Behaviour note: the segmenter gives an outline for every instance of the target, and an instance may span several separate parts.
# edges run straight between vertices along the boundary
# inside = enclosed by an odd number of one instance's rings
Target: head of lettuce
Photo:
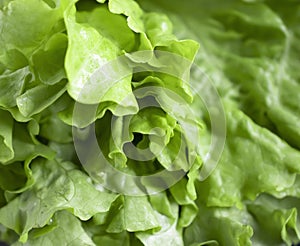
[[[299,210],[300,206],[300,106],[299,40],[300,2],[295,0],[281,1],[204,0],[184,2],[176,0],[153,1],[113,0],[2,0],[0,7],[0,240],[14,246],[21,245],[144,245],[148,246],[165,245],[291,245],[300,242]],[[203,180],[201,174],[209,157],[205,154],[213,143],[211,136],[224,134],[225,129],[214,131],[212,117],[215,111],[204,104],[195,94],[193,88],[201,88],[202,73],[207,74],[220,95],[226,118],[226,143],[217,167]],[[205,90],[205,99],[214,98],[213,91]],[[190,66],[194,63],[202,69],[201,73]]]

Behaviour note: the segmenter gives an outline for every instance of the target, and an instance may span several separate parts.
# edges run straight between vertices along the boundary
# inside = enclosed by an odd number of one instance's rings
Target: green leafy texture
[[[105,227],[100,225],[99,226],[98,219],[93,219],[83,224],[85,231],[89,234],[93,241],[96,245],[106,245],[127,246],[131,245],[138,246],[142,246],[143,244],[136,238],[134,234],[126,231],[124,231],[120,233],[110,233],[106,232]]]
[[[63,209],[67,209],[82,220],[86,220],[90,218],[95,214],[99,212],[109,211],[108,210],[112,202],[116,199],[116,195],[97,191],[84,173],[74,168],[73,164],[69,163],[59,163],[55,161],[39,161],[32,163],[32,170],[35,183],[32,188],[14,199],[7,205],[0,209],[0,222],[7,227],[16,231],[20,236],[21,242],[26,242],[28,233],[31,229],[45,226],[49,221],[55,212]]]
[[[133,133],[139,133],[144,135],[148,135],[150,141],[149,146],[150,150],[155,154],[162,151],[161,150],[165,145],[169,143],[170,139],[173,135],[173,129],[175,128],[176,122],[173,118],[169,116],[159,108],[151,107],[153,108],[147,108],[141,110],[136,114],[132,117],[117,118],[113,123],[112,136],[110,153],[107,155],[114,160],[114,163],[124,163],[118,165],[125,166],[127,160],[126,155],[123,151],[124,147],[126,149],[126,142],[131,142],[134,137]],[[120,159],[120,153],[122,156]],[[165,165],[171,165],[169,163]],[[165,163],[160,162],[164,165]]]
[[[108,234],[107,232],[102,233],[105,235],[97,235],[93,237],[93,241],[97,244],[95,245],[112,245],[121,246],[125,246],[134,245],[130,243],[129,235],[128,233],[124,231],[125,232],[119,233]]]
[[[15,122],[14,124],[13,131],[13,141],[14,157],[8,162],[5,164],[10,164],[11,162],[18,161],[29,161],[33,159],[38,156],[43,156],[50,159],[54,157],[54,152],[48,146],[44,145],[37,141],[33,133],[33,128],[30,123],[26,124],[27,123],[19,123]]]
[[[56,154],[56,158],[62,160],[70,160],[76,162],[77,162],[77,158],[75,150],[74,145],[73,143],[64,143],[64,144],[52,141],[50,142],[49,143],[49,147],[53,150],[54,150]]]
[[[19,1],[11,1],[0,11],[0,28],[2,33],[0,42],[1,46],[0,53],[0,60],[3,61],[8,53],[15,49],[21,51],[26,57],[30,57],[35,49],[46,39],[51,32],[59,18],[61,18],[60,10],[50,8],[44,1],[34,0],[23,0]],[[20,61],[16,60],[17,64]]]
[[[11,190],[9,191],[17,190],[23,187],[27,180],[26,175],[24,171],[23,163],[19,162],[18,162],[8,165],[0,165],[0,188],[3,190]]]
[[[171,64],[172,66],[170,71],[166,70],[168,72],[159,77],[166,83],[169,88],[180,95],[189,102],[191,102],[193,97],[189,83],[189,72],[196,55],[199,48],[199,44],[192,40],[182,40],[180,41],[174,41],[170,42],[167,46],[158,47],[158,50],[164,52],[161,58],[164,64]],[[177,86],[178,87],[183,89],[182,90],[178,90]],[[173,59],[174,60],[172,63],[168,63]],[[169,53],[173,54],[170,57]]]
[[[178,246],[183,245],[182,236],[181,234],[176,227],[177,221],[174,221],[172,224],[167,217],[160,214],[157,214],[156,216],[162,228],[157,232],[152,234],[150,233],[142,232],[138,232],[137,231],[136,236],[142,241],[143,245],[149,246],[166,245],[170,245],[168,246],[174,245]]]
[[[105,230],[107,224],[110,226],[111,219],[115,212],[118,212],[123,205],[125,201],[123,198],[116,201],[111,208],[110,213],[98,214],[94,216],[93,221],[90,221],[85,224],[85,229],[91,234],[94,242],[98,245],[113,243],[116,245],[157,245],[161,244],[168,245],[183,245],[182,238],[182,230],[176,227],[179,213],[178,212],[178,206],[175,201],[168,197],[166,191],[155,195],[149,196],[149,201],[152,207],[150,211],[154,210],[155,217],[162,227],[160,229],[141,231],[129,234],[125,231],[118,233],[107,233]],[[140,203],[141,199],[134,199],[138,205],[142,205],[144,203]],[[139,206],[135,211],[141,211],[144,209]],[[141,241],[136,241],[134,235]],[[138,219],[131,218],[133,221]],[[145,200],[146,196],[142,199]],[[141,213],[137,214],[141,216]]]
[[[155,195],[150,195],[150,201],[153,207],[156,211],[156,216],[161,226],[161,230],[157,231],[137,232],[136,235],[141,241],[144,245],[150,246],[163,245],[177,245],[175,246],[183,245],[182,236],[182,230],[177,225],[179,212],[179,208],[177,204],[173,200],[169,200],[165,192],[160,193]]]
[[[58,117],[56,112],[55,111],[53,112],[45,111],[39,122],[40,126],[40,136],[44,137],[46,139],[60,143],[70,143],[73,141],[72,134],[72,128],[68,125],[67,125]]]
[[[170,90],[175,94],[181,97],[180,100],[185,100],[189,103],[191,103],[193,99],[192,92],[188,81],[190,76],[189,71],[199,47],[197,42],[190,40],[184,40],[180,41],[174,40],[168,41],[168,46],[158,46],[153,54],[157,56],[137,70],[142,72],[137,73],[133,79],[133,85],[135,88],[139,88],[143,86],[163,86]],[[143,58],[150,53],[141,52],[133,55],[139,56],[141,60],[146,60]],[[127,56],[134,61],[136,61],[128,54]]]
[[[6,203],[5,196],[4,195],[4,191],[1,187],[0,189],[0,207],[3,207]]]
[[[10,160],[14,157],[14,153],[12,145],[12,139],[13,123],[13,119],[9,113],[5,111],[1,110],[0,111],[0,116],[1,120],[0,129],[0,162],[6,162]]]
[[[106,113],[107,109],[111,109],[112,112],[117,116],[122,116],[127,114],[127,113],[131,114],[134,110],[134,112],[138,111],[134,101],[134,105],[129,105],[126,109],[122,106],[118,105],[113,102],[103,102],[98,105],[96,104],[89,105],[80,103],[71,98],[66,99],[67,102],[65,106],[66,106],[62,111],[58,112],[59,117],[62,121],[68,125],[80,128],[83,128],[88,126],[92,123],[96,121],[97,119],[101,119]]]
[[[172,20],[178,28],[174,30],[180,37],[192,37],[200,42],[202,46],[202,52],[196,57],[197,62],[212,79],[222,96],[231,100],[257,123],[269,129],[293,146],[299,149],[299,88],[299,72],[296,68],[299,64],[299,57],[295,55],[299,53],[299,24],[299,4],[296,0],[285,3],[278,1],[255,1],[251,2],[234,0],[225,2],[219,1],[213,4],[206,0],[192,1],[185,5],[178,1],[166,1],[162,2],[156,1],[141,1],[143,6],[147,6],[151,9],[160,9],[165,12],[169,12]],[[185,18],[183,23],[182,16]]]
[[[151,134],[151,131],[153,131],[153,134],[160,136],[165,136],[164,143],[168,143],[173,134],[173,128],[174,130],[176,124],[176,120],[171,117],[164,112],[159,108],[152,107],[152,108],[143,109],[139,111],[139,113],[135,115],[130,123],[131,123],[131,131],[134,132],[138,132],[144,134]]]
[[[252,227],[256,228],[255,233],[252,240],[254,245],[258,243],[265,245],[282,245],[283,241],[287,245],[297,244],[299,242],[300,232],[300,218],[297,211],[299,211],[299,199],[297,198],[287,197],[281,200],[279,200],[271,196],[263,194],[257,200],[252,203],[247,203],[247,209],[252,216],[255,220]]]
[[[123,1],[117,0],[111,0],[113,1],[109,1],[109,9],[112,13],[119,14],[123,14],[129,17],[127,18],[128,26],[134,31],[138,33],[143,33],[145,30],[142,18],[143,12],[139,5],[134,1],[132,0],[127,0]]]
[[[55,102],[66,90],[66,81],[61,81],[61,82],[51,86],[49,85],[44,85],[42,84],[28,90],[17,98],[17,105],[22,115],[26,117],[29,117],[40,112]]]
[[[107,102],[111,102],[123,108],[124,114],[128,111],[134,113],[137,109],[136,102],[132,94],[131,85],[131,72],[127,67],[117,62],[109,63],[108,67],[103,66],[114,60],[120,52],[120,49],[108,38],[100,34],[96,29],[89,25],[77,23],[75,17],[75,7],[71,6],[64,14],[68,34],[69,42],[68,48],[66,56],[65,67],[69,81],[68,88],[68,93],[79,102],[89,104],[93,104]],[[108,104],[103,110],[107,108],[114,108]],[[103,71],[104,68],[108,70]]]
[[[77,143],[76,148],[80,153],[80,161],[84,164],[84,168],[88,173],[96,182],[100,182],[101,185],[106,185],[114,190],[118,187],[120,189],[124,189],[124,187],[130,187],[131,191],[135,191],[140,193],[140,188],[134,183],[132,179],[127,180],[125,175],[119,175],[115,171],[113,167],[109,166],[115,164],[109,160],[108,155],[110,152],[110,147],[108,143],[111,137],[111,129],[106,127],[111,125],[111,114],[107,112],[101,120],[96,121],[94,127],[93,125],[82,129],[74,129],[73,134],[74,138]],[[135,169],[129,168],[120,168],[121,172],[129,173],[131,175],[135,175]],[[97,139],[93,140],[93,136],[95,130]],[[106,173],[103,177],[103,170],[106,170]]]
[[[111,0],[108,4],[109,9],[111,13],[118,14],[123,14],[127,17],[127,21],[129,28],[135,32],[140,34],[139,41],[139,45],[138,50],[153,50],[153,47],[148,37],[147,36],[143,19],[143,15],[144,13],[137,3],[135,1],[131,0],[119,1],[121,0]],[[152,54],[147,55],[141,59],[135,55],[131,56],[134,60],[145,60],[147,61],[152,58]]]
[[[110,0],[106,5],[103,0],[85,2],[69,1],[50,0],[8,1],[0,2],[0,107],[0,174],[0,239],[12,243],[18,239],[31,245],[53,244],[106,245],[270,245],[296,244],[299,240],[300,155],[299,150],[299,38],[299,2],[292,0],[240,1],[236,0],[211,2],[207,0],[175,1],[140,1],[150,9],[158,9],[161,13],[144,13],[135,1]],[[144,149],[156,142],[155,153],[163,143],[167,143],[162,156],[143,164],[129,159],[123,171],[130,174],[143,175],[170,167],[170,161],[163,162],[177,153],[180,135],[184,135],[188,152],[180,155],[179,167],[183,167],[184,159],[196,158],[186,176],[169,190],[154,196],[142,197],[116,196],[97,186],[97,191],[89,177],[67,161],[76,160],[70,126],[85,127],[96,121],[96,130],[100,140],[99,144],[106,157],[116,149],[120,152],[123,137],[120,131],[127,125],[122,116],[133,113],[136,120],[133,131],[145,134],[136,147]],[[197,182],[201,162],[199,153],[204,154],[210,144],[210,121],[196,101],[197,114],[178,106],[178,102],[192,102],[193,92],[185,82],[189,80],[190,63],[194,60],[212,79],[226,105],[228,139],[221,160],[211,177],[202,182]],[[166,128],[168,137],[155,141],[147,136],[153,126],[160,127],[168,116],[181,121],[190,129],[185,131],[171,123]],[[138,101],[147,96],[154,96],[165,115],[149,110],[139,112],[132,88]],[[167,55],[157,56],[146,54],[134,55],[126,53],[134,50],[154,50],[175,53],[188,59],[184,63]],[[101,66],[125,53],[133,69],[115,64],[110,71],[96,71]],[[86,144],[86,156],[91,158],[87,170],[92,178],[99,173],[100,163],[93,162],[96,150]],[[116,126],[121,139],[116,147],[111,141],[111,118],[113,114],[122,120]],[[150,90],[142,95],[136,95],[136,91],[149,85],[170,89],[184,101],[157,90]],[[106,86],[105,74],[127,76],[109,90]],[[203,115],[206,125],[200,139],[194,139],[196,126],[201,128],[200,119]],[[196,87],[203,75],[193,69],[191,73],[192,86]],[[179,40],[172,34],[174,30],[179,38],[193,38],[201,43],[201,51],[196,55],[198,44],[193,40]],[[89,128],[78,131],[87,139],[90,132]],[[133,74],[140,67],[153,72]],[[118,179],[108,181],[120,186],[124,180]],[[91,94],[82,94],[82,87],[89,87]],[[93,81],[94,71],[102,79]],[[153,188],[141,180],[146,190]],[[53,161],[43,160],[53,158],[55,150],[57,159]],[[174,76],[164,74],[170,68]],[[65,83],[73,100],[66,92]],[[167,16],[172,18],[174,29]],[[123,101],[127,95],[130,100]]]
[[[212,206],[231,206],[235,205],[239,207],[243,206],[243,199],[255,199],[258,194],[262,192],[267,192],[272,194],[276,194],[294,185],[296,174],[300,172],[300,153],[288,145],[278,137],[267,130],[258,126],[245,115],[237,110],[231,110],[227,108],[227,141],[221,158],[217,167],[212,174],[201,184],[203,192],[208,193],[207,201],[207,205]]]
[[[18,239],[18,238],[17,234],[13,231],[7,228],[6,228],[2,225],[0,225],[0,234],[1,242],[4,243],[4,242],[8,244],[9,245],[10,245],[17,241]]]
[[[186,149],[185,146],[187,147],[188,155],[188,167],[192,166],[194,161],[198,158],[199,154],[199,145],[198,147],[199,136],[202,127],[200,122],[195,117],[195,112],[191,109],[191,105],[183,98],[179,95],[168,90],[165,90],[159,87],[154,87],[152,86],[141,91],[136,93],[137,98],[139,99],[147,105],[149,96],[155,98],[155,100],[165,113],[170,116],[177,120],[176,133],[176,137],[174,133],[174,138],[181,139],[179,143],[178,141],[174,147],[170,142],[166,149],[166,153],[162,153],[162,157],[169,151],[174,156],[179,152]],[[182,157],[182,160],[186,159],[181,152],[178,157]],[[184,167],[185,160],[181,166]],[[179,133],[181,136],[179,138]]]
[[[159,46],[168,46],[172,41],[177,40],[173,33],[173,27],[171,22],[167,16],[162,14],[156,13],[145,13],[143,17],[144,21],[144,24],[147,35],[150,41],[154,47]]]
[[[63,245],[86,246],[96,246],[91,239],[84,230],[81,225],[81,222],[74,216],[66,211],[59,211],[54,215],[49,224],[44,227],[40,229],[34,229],[29,233],[29,237],[27,242],[23,244],[17,242],[13,244],[13,246],[24,245],[32,246],[47,245],[51,246],[58,245]]]
[[[48,121],[43,124],[42,125],[40,134],[41,136],[46,138],[46,139],[55,141],[61,143],[70,143],[72,140],[72,135],[70,126],[67,125],[62,122],[59,118],[55,117],[52,117],[48,119]]]
[[[201,185],[199,182],[197,185],[199,197],[197,203],[199,210],[196,220],[185,230],[184,239],[186,244],[205,245],[204,242],[211,241],[212,245],[290,245],[299,243],[299,216],[296,211],[299,209],[299,198],[287,197],[281,200],[266,194],[262,194],[254,201],[245,201],[245,206],[241,209],[234,207],[207,207],[204,202],[206,199],[206,194],[201,191]]]
[[[247,74],[241,84],[241,89],[248,95],[243,102],[244,110],[260,124],[265,125],[295,147],[299,148],[299,121],[299,92],[299,73],[295,72],[291,67],[299,63],[299,59],[293,55],[299,49],[294,44],[299,42],[299,31],[295,24],[299,19],[295,11],[299,8],[299,4],[291,2],[285,7],[279,1],[269,2],[271,9],[276,8],[277,14],[264,5],[258,5],[254,7],[261,9],[263,18],[268,13],[270,22],[273,18],[272,24],[272,28],[265,29],[262,37],[266,36],[265,32],[267,32],[270,43],[264,41],[264,44],[256,43],[261,46],[267,51],[273,53],[271,61],[266,59],[262,60],[262,52],[260,52],[258,61],[250,61],[249,65],[245,64],[245,73]],[[251,89],[246,85],[248,78],[254,82]],[[243,62],[248,63],[247,59],[240,60],[239,63]],[[290,12],[289,17],[285,15],[287,10]],[[254,14],[251,13],[250,18],[255,19]],[[229,70],[232,64],[228,64]],[[257,36],[256,32],[252,34]],[[234,83],[237,80],[233,79]]]
[[[5,194],[7,199],[10,200],[14,197],[16,193],[22,193],[33,185],[34,181],[30,167],[31,162],[38,157],[42,157],[48,159],[53,159],[55,155],[55,152],[47,146],[42,144],[37,141],[34,134],[37,134],[33,129],[31,122],[27,124],[14,123],[13,128],[13,139],[12,143],[14,152],[13,158],[4,163],[5,167],[4,166],[3,174],[7,173],[7,175],[3,176],[3,185],[5,185]],[[18,181],[11,182],[14,179],[18,179]],[[24,184],[21,187],[21,181]],[[15,173],[14,177],[10,176]],[[20,166],[23,166],[21,171]]]
[[[250,238],[252,237],[253,233],[252,227],[246,224],[252,219],[248,214],[233,207],[229,208],[207,207],[202,201],[203,197],[201,189],[198,189],[198,193],[201,198],[197,200],[197,206],[199,210],[196,218],[190,226],[185,230],[184,235],[184,241],[185,245],[230,245],[237,246],[248,245],[252,245]]]
[[[7,73],[0,75],[0,85],[1,89],[0,94],[0,106],[7,108],[13,107],[17,105],[16,101],[17,97],[21,95],[27,75],[29,75],[29,72],[28,67],[24,67],[13,72]]]
[[[154,140],[152,146],[150,141],[150,148],[152,152],[156,155],[157,159],[161,164],[163,166],[168,170],[172,170],[171,171],[183,169],[184,171],[188,171],[190,167],[190,165],[187,154],[187,146],[186,141],[184,137],[184,133],[181,130],[179,126],[178,125],[174,131],[174,135],[167,144],[162,145],[160,142],[155,141]]]
[[[76,18],[79,23],[88,23],[92,27],[96,29],[102,36],[106,37],[112,41],[120,50],[124,50],[128,52],[132,51],[136,45],[136,35],[128,26],[125,18],[120,15],[112,14],[105,5],[99,5],[91,11],[76,11]]]
[[[19,51],[16,49],[11,49],[7,51],[5,56],[2,59],[3,64],[5,64],[7,70],[8,69],[14,71],[25,67],[28,65],[28,61],[26,57]]]
[[[180,217],[178,222],[179,226],[184,227],[186,227],[190,225],[195,218],[197,214],[198,209],[194,201],[195,198],[191,196],[187,190],[188,189],[187,182],[186,178],[183,178],[173,186],[169,189],[176,202],[180,205],[181,205],[181,212]]]
[[[124,196],[120,207],[115,213],[113,218],[108,225],[107,232],[115,233],[119,233],[125,230],[132,232],[137,231],[144,231],[152,229],[156,229],[160,227],[160,225],[156,217],[155,212],[151,206],[146,196],[135,197],[129,196]]]
[[[226,216],[215,216],[214,211],[204,206],[203,207],[199,206],[199,208],[204,214],[199,215],[190,227],[187,228],[185,233],[184,238],[185,245],[230,245],[237,246],[248,245],[252,245],[250,238],[252,237],[253,232],[250,226],[243,225],[239,220],[232,219]]]
[[[64,60],[67,47],[67,36],[62,33],[56,33],[46,43],[44,48],[39,50],[35,52],[32,58],[34,68],[36,72],[37,76],[42,83],[49,84],[53,84],[57,83],[66,77],[64,69]]]
[[[3,74],[5,72],[6,68],[4,65],[5,64],[0,63],[0,74]]]

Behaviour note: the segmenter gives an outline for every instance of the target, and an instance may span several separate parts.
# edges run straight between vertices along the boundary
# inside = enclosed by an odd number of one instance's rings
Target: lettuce
[[[299,125],[300,113],[299,52],[300,30],[298,26],[300,5],[296,0],[281,1],[277,0],[255,1],[230,0],[226,1],[192,0],[188,2],[177,1],[117,0],[5,0],[0,2],[0,199],[0,240],[11,245],[134,245],[292,245],[300,242],[300,144]]]

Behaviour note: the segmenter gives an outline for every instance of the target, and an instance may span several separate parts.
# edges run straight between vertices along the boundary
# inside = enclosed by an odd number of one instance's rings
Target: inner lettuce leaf
[[[134,31],[133,33],[127,23],[126,19],[120,15],[114,14],[110,11],[106,5],[99,5],[95,2],[84,2],[79,2],[77,6],[78,10],[80,10],[76,12],[76,20],[80,23],[85,23],[90,25],[98,31],[99,33],[108,38],[121,50],[129,52],[135,49],[137,44],[138,35]],[[119,28],[115,28],[116,25]],[[90,5],[86,5],[90,3]]]
[[[116,58],[120,50],[111,40],[102,35],[95,29],[89,26],[77,23],[75,16],[75,6],[70,6],[68,10],[65,13],[66,28],[67,28],[69,40],[69,44],[65,62],[66,70],[70,82],[68,85],[68,92],[73,98],[82,103],[91,104],[99,103],[103,101],[111,101],[117,103],[129,95],[131,91],[130,81],[131,83],[131,76],[128,76],[114,83],[110,83],[109,78],[106,82],[105,77],[114,76],[108,73],[114,73],[119,71],[103,71],[105,76],[100,78],[105,81],[105,82],[101,82],[99,87],[99,81],[92,81],[91,76],[97,69],[105,64],[109,61]],[[134,106],[135,102],[133,97],[128,103]],[[130,105],[124,105],[125,108]]]

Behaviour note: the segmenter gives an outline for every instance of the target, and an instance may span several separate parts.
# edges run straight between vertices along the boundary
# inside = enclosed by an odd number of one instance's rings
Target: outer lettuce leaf
[[[241,207],[244,199],[255,199],[258,194],[262,192],[267,192],[273,194],[277,194],[286,189],[293,186],[296,178],[296,174],[300,172],[300,153],[288,145],[278,137],[267,130],[258,126],[240,111],[227,109],[227,142],[220,161],[217,167],[210,177],[209,177],[202,183],[204,192],[208,194],[207,203],[210,206],[231,206],[235,205]],[[222,187],[221,189],[216,187]]]
[[[71,127],[65,124],[55,115],[51,115],[51,117],[48,117],[42,120],[41,125],[40,136],[44,137],[46,139],[61,143],[68,143],[72,142],[73,138],[72,137],[72,131]]]
[[[92,238],[93,242],[97,245],[108,245],[127,246],[131,245],[138,246],[142,246],[143,244],[137,239],[133,233],[130,233],[126,231],[124,231],[120,233],[110,233],[106,232],[105,227],[102,226],[97,223],[99,222],[95,222],[96,220],[92,221],[90,221],[86,223],[84,223],[84,228],[87,232]]]
[[[13,140],[14,158],[5,163],[5,164],[9,164],[15,161],[30,161],[36,157],[41,156],[45,157],[49,159],[54,158],[55,154],[49,147],[43,144],[36,140],[35,135],[37,135],[37,132],[33,132],[30,122],[28,124],[15,122],[13,128]],[[39,129],[35,129],[33,130],[37,130]]]
[[[2,190],[11,191],[17,190],[24,187],[25,182],[26,184],[27,178],[24,170],[23,163],[19,162],[15,162],[15,163],[8,165],[0,165],[0,187]],[[5,200],[3,200],[3,203],[5,203]]]
[[[116,195],[105,192],[101,192],[97,191],[88,179],[86,175],[79,170],[75,170],[73,165],[69,163],[59,163],[55,161],[40,161],[32,163],[32,170],[35,183],[32,188],[14,199],[4,207],[0,209],[0,222],[5,226],[16,231],[20,236],[21,242],[26,242],[28,233],[31,229],[45,226],[49,221],[55,212],[64,209],[68,209],[82,220],[86,220],[90,218],[95,214],[99,212],[104,212],[108,210],[112,202],[116,199]]]
[[[184,245],[182,233],[183,231],[183,227],[187,226],[194,220],[197,213],[197,208],[194,202],[188,197],[183,197],[186,192],[185,182],[180,181],[179,183],[172,187],[171,191],[172,197],[165,195],[168,193],[163,192],[150,196],[150,201],[153,207],[156,211],[156,217],[158,218],[159,222],[162,227],[159,231],[155,231],[137,232],[136,235],[143,243],[145,245],[158,245],[162,244],[167,245]],[[179,207],[181,210],[179,213]]]
[[[0,11],[0,27],[2,35],[1,42],[0,57],[1,61],[11,49],[15,49],[20,50],[28,58],[33,52],[51,33],[55,25],[61,16],[60,10],[50,8],[44,1],[32,0],[22,0],[20,1],[11,1]],[[26,26],[26,31],[24,31],[24,26]]]
[[[46,227],[39,229],[35,229],[30,232],[28,240],[25,244],[19,243],[14,243],[13,246],[24,245],[32,246],[45,245],[63,245],[86,246],[93,246],[95,245],[91,239],[83,229],[79,220],[74,216],[66,211],[59,211],[52,218],[50,223]]]
[[[299,240],[299,217],[296,212],[299,207],[298,198],[289,197],[279,200],[269,195],[263,194],[258,197],[256,201],[245,201],[245,205],[241,210],[234,207],[206,207],[204,201],[206,195],[201,192],[198,188],[199,196],[197,203],[199,210],[198,216],[191,226],[186,229],[184,235],[185,243],[189,245],[202,245],[209,240],[212,245],[274,245],[289,245],[296,244]],[[211,222],[208,225],[207,221]]]
[[[181,215],[179,219],[178,224],[180,227],[186,227],[190,225],[195,218],[195,217],[197,213],[198,209],[194,201],[195,197],[192,196],[190,192],[190,188],[187,184],[187,180],[184,178],[180,180],[180,181],[170,188],[170,191],[176,202],[180,205],[181,205]]]
[[[135,245],[131,243],[130,244],[129,233],[125,232],[119,233],[108,234],[107,232],[102,233],[104,234],[102,235],[97,235],[95,232],[95,237],[94,235],[93,240],[96,244],[97,245],[109,245],[124,246]]]
[[[299,211],[299,198],[289,197],[279,200],[271,196],[262,194],[254,203],[248,202],[247,207],[248,212],[252,215],[255,220],[252,226],[256,229],[252,240],[253,244],[264,245],[282,245],[283,241],[287,245],[297,244],[299,242],[300,230],[300,218],[297,211]]]
[[[17,97],[21,95],[27,75],[29,75],[29,72],[28,67],[24,67],[13,72],[7,73],[0,75],[0,85],[1,89],[0,96],[0,106],[8,108],[16,106],[16,101]]]
[[[210,208],[200,203],[197,203],[199,210],[198,214],[195,221],[193,222],[191,226],[186,229],[184,235],[184,241],[185,245],[232,245],[237,246],[248,245],[252,245],[250,239],[253,233],[253,231],[250,226],[243,223],[244,219],[244,215],[238,211],[233,210],[235,209],[217,208]]]
[[[64,143],[64,144],[73,142],[72,132],[72,128],[61,120],[58,114],[63,110],[65,110],[68,106],[71,100],[69,96],[68,96],[66,92],[64,95],[60,97],[57,101],[48,108],[41,113],[40,115],[39,124],[40,128],[39,135],[45,139],[59,143]],[[64,159],[68,161],[68,158]]]
[[[107,232],[114,233],[119,233],[125,230],[131,232],[138,231],[142,231],[159,228],[160,226],[159,222],[158,222],[154,211],[146,196],[137,197],[125,196],[123,200],[119,209],[115,213],[107,228]]]
[[[29,117],[40,112],[55,102],[66,90],[65,85],[66,85],[66,81],[61,81],[61,82],[51,86],[47,85],[39,85],[33,88],[28,90],[17,98],[17,105],[22,115],[26,117]]]
[[[179,210],[178,204],[170,197],[168,197],[166,191],[158,194],[150,196],[148,204],[151,204],[151,207],[146,206],[149,210],[151,216],[153,215],[161,227],[149,230],[142,231],[137,228],[137,232],[129,234],[129,233],[125,231],[117,233],[108,233],[111,227],[111,220],[116,212],[118,213],[120,209],[123,205],[128,206],[130,202],[125,202],[125,199],[119,199],[112,205],[110,213],[98,214],[94,216],[93,220],[84,225],[86,230],[93,235],[93,240],[99,245],[106,243],[113,243],[116,245],[156,245],[160,244],[169,245],[183,245],[182,238],[182,228],[176,226],[178,220]],[[127,217],[129,223],[135,222],[148,215],[141,213],[144,209],[142,206],[137,206],[135,211],[138,211],[135,216]],[[136,202],[136,205],[145,204],[146,198],[140,199],[138,198],[131,200]],[[121,218],[121,222],[125,221]],[[139,227],[143,229],[143,226]],[[139,239],[138,241],[135,237]],[[131,211],[129,211],[130,215]]]
[[[37,76],[42,83],[49,84],[54,84],[59,82],[66,77],[64,67],[64,61],[67,45],[68,40],[66,35],[62,33],[55,33],[47,42],[44,48],[39,50],[32,55],[33,66],[36,71]]]
[[[14,157],[14,153],[12,143],[12,139],[13,123],[14,123],[12,118],[10,114],[6,111],[0,110],[1,123],[0,128],[0,148],[1,152],[0,157],[0,162],[6,162],[10,160]]]
[[[166,245],[170,245],[179,246],[183,245],[182,235],[181,234],[181,230],[176,229],[177,225],[177,220],[171,220],[167,217],[158,213],[157,214],[156,216],[162,228],[157,232],[153,233],[154,234],[147,232],[137,232],[136,235],[141,241],[144,245],[149,246]]]
[[[3,163],[2,162],[3,167],[2,172],[3,170],[3,184],[5,188],[5,195],[7,200],[11,200],[15,197],[15,193],[20,193],[26,190],[33,185],[34,181],[30,167],[31,162],[38,157],[42,157],[48,159],[53,159],[56,153],[50,148],[38,142],[34,136],[38,133],[33,131],[33,127],[31,122],[27,124],[14,123],[12,127],[13,129],[12,145],[13,147],[13,155],[10,159]],[[14,179],[18,179],[18,181],[13,181]],[[14,174],[15,177],[11,176]]]

